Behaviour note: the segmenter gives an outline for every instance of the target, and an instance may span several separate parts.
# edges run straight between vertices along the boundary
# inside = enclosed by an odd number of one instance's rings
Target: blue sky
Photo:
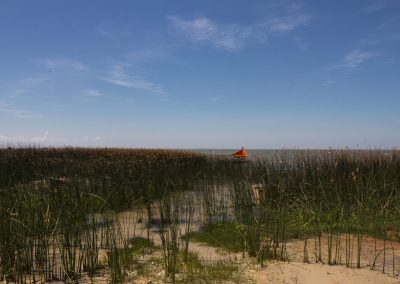
[[[148,0],[144,1],[56,0],[39,1],[1,0],[0,5],[0,144],[17,143],[51,145],[181,148],[285,148],[369,147],[391,148],[400,146],[400,0],[318,1],[252,1],[224,0],[182,1]]]

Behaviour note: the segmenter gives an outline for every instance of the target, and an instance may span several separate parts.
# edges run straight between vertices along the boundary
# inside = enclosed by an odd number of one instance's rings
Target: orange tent
[[[239,158],[246,158],[248,155],[245,149],[244,148],[243,146],[241,149],[241,150],[238,151],[232,154],[234,157]]]

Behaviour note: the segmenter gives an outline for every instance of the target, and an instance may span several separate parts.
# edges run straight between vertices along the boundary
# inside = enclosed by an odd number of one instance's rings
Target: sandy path
[[[383,253],[379,254],[376,260],[376,269],[381,271],[371,271],[370,268],[375,256],[375,239],[368,237],[364,237],[361,261],[361,269],[348,268],[344,265],[330,265],[319,263],[315,263],[315,257],[314,252],[315,248],[314,239],[309,239],[308,251],[310,263],[303,263],[304,240],[294,240],[288,243],[287,248],[290,262],[270,261],[266,266],[262,267],[254,263],[254,259],[244,258],[241,253],[230,253],[220,249],[196,242],[191,241],[189,244],[189,251],[196,253],[204,262],[223,261],[238,264],[245,278],[251,283],[353,283],[400,283],[400,280],[395,269],[395,277],[393,277],[393,251],[395,254],[395,266],[400,263],[400,251],[398,242],[387,242],[386,246],[388,249],[386,255],[386,274],[382,273]],[[141,217],[144,221],[144,213],[132,212],[125,212],[120,219],[129,232],[135,232],[135,236],[147,237],[147,228],[144,222],[137,224],[135,220]],[[321,245],[322,251],[322,259],[327,263],[327,237],[323,236]],[[161,245],[159,235],[153,226],[150,230],[150,237],[156,245]],[[378,240],[376,244],[378,252],[382,250],[384,241]],[[180,225],[181,234],[185,233],[184,225]],[[344,255],[345,248],[343,244],[339,250]],[[355,255],[352,263],[355,267]],[[193,229],[199,229],[195,225]]]
[[[367,270],[368,269],[352,269],[341,266],[332,266],[320,264],[309,264],[296,262],[290,263],[274,261],[269,263],[267,266],[261,269],[248,269],[246,272],[247,277],[252,278],[255,283],[317,283],[350,283],[354,284],[359,283],[400,283],[399,279],[394,278],[386,274],[380,272]]]
[[[287,245],[287,250],[290,262],[269,261],[263,268],[257,265],[253,259],[244,256],[240,253],[230,253],[223,250],[193,241],[189,242],[189,251],[197,254],[206,263],[221,261],[238,265],[246,283],[353,283],[400,283],[400,278],[395,267],[400,267],[400,243],[387,241],[386,245],[385,274],[381,272],[383,267],[383,255],[382,251],[384,244],[382,240],[375,242],[373,238],[364,236],[361,263],[361,269],[348,268],[344,265],[331,265],[315,263],[315,244],[314,239],[309,239],[307,249],[310,263],[303,263],[304,240],[292,240]],[[161,246],[160,236],[156,226],[146,228],[146,211],[140,210],[118,213],[118,218],[124,237],[128,238],[135,237],[142,237],[147,238],[147,233],[156,245]],[[157,267],[148,279],[136,279],[141,283],[163,283],[163,268]],[[327,237],[323,235],[321,244],[322,260],[327,264]],[[109,274],[97,277],[94,283],[108,283]],[[380,255],[376,258],[375,269],[380,271],[371,271],[370,268],[375,258],[375,244]],[[178,228],[183,236],[186,232],[186,227],[183,222]],[[198,230],[201,222],[195,222],[192,230]],[[78,283],[90,283],[89,278],[82,278]],[[99,257],[106,261],[106,253],[102,250]],[[339,250],[343,257],[346,251],[343,244]],[[351,264],[355,268],[355,255]],[[345,244],[343,235],[340,241]],[[157,258],[162,256],[159,250]],[[345,262],[342,256],[341,263]],[[393,252],[394,254],[394,266],[393,263]],[[6,283],[0,281],[0,284]]]
[[[400,244],[395,241],[386,240],[386,245],[383,240],[375,240],[374,238],[367,236],[363,236],[362,242],[361,261],[361,268],[369,269],[375,265],[374,270],[383,271],[384,266],[385,264],[385,273],[386,273],[392,276],[398,276],[398,271],[400,263]],[[303,262],[304,246],[304,240],[292,240],[287,245],[287,246],[290,261]],[[345,265],[346,261],[346,256],[345,237],[343,234],[340,238],[339,254],[336,254],[335,249],[333,249],[333,254],[341,265]],[[307,248],[309,263],[316,263],[316,248],[315,239],[308,239],[308,244]],[[321,241],[322,262],[328,263],[328,237],[323,234]],[[352,235],[350,244],[351,243],[353,247],[352,256],[350,264],[350,267],[355,268],[357,263],[356,258],[357,237]],[[386,251],[384,254],[384,247],[386,247]]]

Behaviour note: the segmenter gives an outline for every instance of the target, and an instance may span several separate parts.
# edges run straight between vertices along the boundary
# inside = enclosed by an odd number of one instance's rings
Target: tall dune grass
[[[400,230],[400,153],[396,151],[337,151],[277,151],[266,158],[260,156],[245,162],[181,151],[126,149],[42,148],[4,149],[0,153],[0,278],[10,282],[29,283],[39,279],[47,281],[55,280],[76,281],[84,274],[94,278],[98,269],[109,269],[112,283],[123,281],[127,255],[121,251],[128,243],[117,217],[118,212],[140,208],[146,211],[149,231],[154,220],[159,219],[160,232],[165,260],[166,276],[172,279],[179,269],[177,259],[180,250],[184,250],[187,257],[189,238],[180,233],[179,220],[186,220],[186,232],[190,232],[192,223],[202,221],[203,225],[224,224],[237,236],[235,241],[242,252],[263,264],[269,259],[288,260],[287,242],[293,239],[304,239],[304,262],[311,259],[332,265],[343,264],[352,267],[361,267],[363,237],[367,235],[387,241],[395,238]],[[262,188],[259,200],[255,200],[251,188],[255,183]],[[100,250],[106,250],[108,262],[100,264],[99,255]],[[193,196],[182,205],[179,196],[190,191]],[[325,259],[321,240],[326,237],[328,241]],[[308,248],[314,245],[314,255],[309,255]],[[389,243],[382,253],[389,255]]]

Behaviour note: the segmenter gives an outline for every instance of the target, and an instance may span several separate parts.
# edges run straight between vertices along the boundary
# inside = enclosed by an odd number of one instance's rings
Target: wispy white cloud
[[[345,56],[343,60],[339,65],[340,66],[349,69],[355,68],[366,61],[379,55],[375,52],[365,51],[359,50],[357,49],[352,51],[346,55]]]
[[[54,58],[50,59],[40,59],[36,60],[37,63],[44,66],[44,67],[50,71],[63,70],[71,70],[79,72],[86,71],[89,69],[88,67],[79,61],[74,60],[67,58]]]
[[[0,142],[10,142],[8,143],[16,142],[20,142],[26,139],[25,138],[24,136],[11,136],[1,135],[0,133]]]
[[[307,24],[308,24],[311,18],[310,15],[303,13],[291,13],[287,15],[279,17],[270,17],[265,19],[261,24],[265,29],[266,34],[278,33],[284,33],[289,32]]]
[[[11,136],[1,135],[0,133],[0,142],[11,143],[43,143],[49,140],[47,131],[42,135],[38,135],[31,138],[24,136]]]
[[[102,79],[107,82],[116,85],[124,87],[143,90],[155,93],[161,94],[165,93],[161,85],[157,84],[135,75],[128,74],[126,71],[124,66],[120,64],[114,64],[111,68],[107,76],[103,77]]]
[[[167,18],[176,30],[182,33],[193,41],[198,42],[211,42],[214,46],[228,50],[240,49],[244,45],[244,40],[251,35],[252,31],[236,24],[225,25],[221,25],[207,18],[199,18],[192,20],[185,20],[176,16],[168,16]]]
[[[47,131],[42,135],[36,136],[29,140],[33,143],[42,143],[47,141],[48,139],[48,133]]]
[[[103,93],[96,89],[86,89],[84,90],[83,91],[83,92],[85,96],[89,96],[94,97],[103,96]]]
[[[252,25],[230,24],[220,24],[206,17],[198,18],[191,20],[186,20],[178,16],[167,16],[167,20],[175,29],[194,42],[200,42],[209,43],[218,48],[229,50],[237,50],[242,48],[251,40],[264,41],[273,34],[282,34],[290,32],[300,27],[308,24],[311,18],[310,15],[304,12],[300,6],[283,14],[277,15],[269,15],[262,20]]]
[[[86,142],[97,142],[103,139],[99,136],[93,137],[91,137],[86,136],[82,139]]]
[[[333,65],[329,66],[323,70],[322,74],[325,73],[323,77],[318,79],[320,86],[328,87],[334,85],[338,82],[335,75],[333,71],[342,70],[345,74],[349,74],[367,61],[368,61],[374,58],[382,55],[382,53],[375,52],[358,49],[354,49],[343,56],[343,58],[337,63]]]

